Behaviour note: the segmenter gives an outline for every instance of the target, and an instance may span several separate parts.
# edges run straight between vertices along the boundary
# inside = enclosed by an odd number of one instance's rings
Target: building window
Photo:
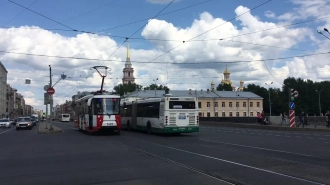
[[[218,112],[215,112],[215,117],[218,117]]]
[[[238,111],[237,113],[236,111],[236,117],[239,117],[240,116]]]
[[[239,107],[239,102],[236,102],[236,107]]]
[[[232,117],[233,116],[232,112],[229,112],[229,116]]]
[[[222,102],[222,107],[225,107],[225,102]]]
[[[250,102],[250,107],[253,107],[253,102]]]
[[[246,117],[247,116],[246,112],[243,112],[243,116]]]
[[[128,72],[128,76],[130,77],[130,72]]]
[[[222,112],[222,117],[225,117],[226,116],[225,112]]]
[[[214,107],[218,107],[218,102],[214,102]]]
[[[207,107],[210,107],[210,102],[207,102]]]
[[[246,107],[246,102],[243,102],[243,107]]]
[[[210,112],[207,112],[207,117],[210,117]]]
[[[250,112],[250,116],[252,117],[253,116],[253,112]]]
[[[201,103],[202,102],[198,102],[198,107],[201,108],[202,108]]]
[[[232,107],[232,102],[229,102],[229,107]]]
[[[257,107],[260,107],[260,102],[257,102]]]

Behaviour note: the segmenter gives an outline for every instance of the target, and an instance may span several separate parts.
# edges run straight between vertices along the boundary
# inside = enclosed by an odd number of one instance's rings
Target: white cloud
[[[265,12],[265,16],[269,18],[275,18],[276,16],[274,12],[268,10],[268,11]]]
[[[263,61],[255,61],[247,63],[232,63],[241,60],[247,61],[281,57],[283,53],[287,55],[299,55],[304,53],[300,51],[291,51],[284,48],[294,48],[303,41],[314,43],[319,42],[320,51],[326,51],[330,50],[330,44],[321,42],[317,39],[307,40],[315,36],[313,31],[305,27],[284,27],[254,34],[237,37],[236,36],[279,26],[281,24],[274,22],[265,22],[250,13],[244,15],[237,18],[236,23],[240,23],[240,27],[214,16],[207,12],[202,12],[199,18],[195,19],[189,27],[182,28],[164,20],[151,19],[142,32],[142,36],[146,38],[154,38],[166,40],[179,40],[177,41],[169,41],[151,40],[156,49],[147,50],[134,48],[134,39],[131,43],[131,59],[135,71],[136,83],[145,86],[152,84],[154,79],[158,78],[157,84],[167,85],[172,89],[208,89],[212,80],[219,85],[223,72],[227,66],[231,73],[231,79],[237,87],[241,78],[247,83],[262,85],[268,81],[274,81],[274,87],[280,87],[283,80],[289,76],[307,78],[314,80],[319,80],[329,78],[329,70],[321,70],[324,66],[329,69],[327,62],[328,55],[275,61],[265,61],[268,67],[275,77],[277,82],[269,73]],[[63,72],[68,76],[65,80],[60,81],[55,87],[54,104],[63,103],[78,91],[93,90],[99,90],[101,83],[101,78],[96,71],[89,68],[96,65],[105,65],[111,68],[105,81],[105,89],[111,91],[115,85],[121,83],[124,62],[109,61],[105,62],[100,61],[80,60],[19,55],[10,53],[0,53],[0,59],[8,69],[8,82],[25,96],[26,102],[43,110],[43,86],[49,83],[49,69],[48,65],[52,65],[53,79],[54,84]],[[27,29],[27,27],[0,29],[0,49],[23,53],[45,54],[46,55],[108,59],[109,55],[115,51],[117,43],[109,37],[86,34],[79,34],[75,37],[66,37],[41,29]],[[126,60],[126,48],[120,48],[109,60]],[[135,61],[151,61],[165,52],[179,45],[182,45],[154,61],[159,63],[142,64]],[[238,15],[248,11],[246,7],[240,6],[234,11]],[[196,62],[200,64],[163,64],[159,62],[175,62],[184,63]],[[195,40],[182,44],[182,42],[206,32]],[[32,83],[28,85],[23,83],[26,78],[32,79]],[[278,46],[283,48],[266,47],[262,45]],[[229,37],[233,38],[220,40],[211,40]],[[206,63],[204,62],[229,62],[227,63]]]

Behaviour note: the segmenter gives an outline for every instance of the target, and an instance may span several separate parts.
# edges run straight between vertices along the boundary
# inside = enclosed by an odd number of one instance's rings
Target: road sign
[[[44,87],[44,91],[48,91],[47,90],[49,87],[49,85],[45,85]]]
[[[16,103],[14,106],[14,109],[17,109],[18,107],[18,105]]]
[[[47,93],[50,95],[53,95],[55,93],[55,89],[51,87],[47,89]]]
[[[293,110],[295,109],[295,105],[294,102],[290,102],[290,109]]]
[[[299,93],[298,92],[296,89],[294,92],[294,97],[297,98]]]
[[[50,95],[48,93],[44,93],[44,105],[46,105],[50,104]]]
[[[290,110],[289,114],[291,115],[289,115],[290,121],[290,127],[295,127],[295,110]]]

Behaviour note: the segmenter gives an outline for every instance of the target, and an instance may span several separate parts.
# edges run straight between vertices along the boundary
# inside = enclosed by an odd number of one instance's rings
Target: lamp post
[[[317,32],[325,37],[330,40],[330,38],[322,33],[322,31],[318,30]],[[330,33],[327,28],[324,28],[324,31],[328,32],[330,35]]]
[[[153,80],[155,83],[154,82],[155,86],[155,97],[156,97],[157,83],[158,78],[157,78]]]
[[[316,90],[316,91],[319,95],[319,109],[320,113],[319,111],[321,117],[321,111],[320,98],[320,94],[322,90],[322,88],[320,91]]]
[[[269,84],[265,83],[265,85],[268,85],[269,97],[269,108],[270,112],[269,121],[270,123],[271,115],[271,105],[270,92],[270,85],[274,83],[272,82]]]

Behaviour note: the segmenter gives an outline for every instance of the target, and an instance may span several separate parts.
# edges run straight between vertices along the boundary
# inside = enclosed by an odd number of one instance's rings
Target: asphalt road
[[[108,184],[185,184],[196,184],[200,185],[219,184],[258,184],[262,185],[269,184],[330,184],[330,133],[311,132],[275,131],[267,130],[202,126],[199,133],[185,134],[178,136],[148,135],[144,133],[122,131],[121,135],[109,134],[96,134],[92,135],[79,132],[73,127],[72,123],[53,123],[58,127],[62,128],[65,132],[57,134],[38,134],[36,127],[31,130],[0,129],[0,185],[6,185],[67,184],[73,185]]]

